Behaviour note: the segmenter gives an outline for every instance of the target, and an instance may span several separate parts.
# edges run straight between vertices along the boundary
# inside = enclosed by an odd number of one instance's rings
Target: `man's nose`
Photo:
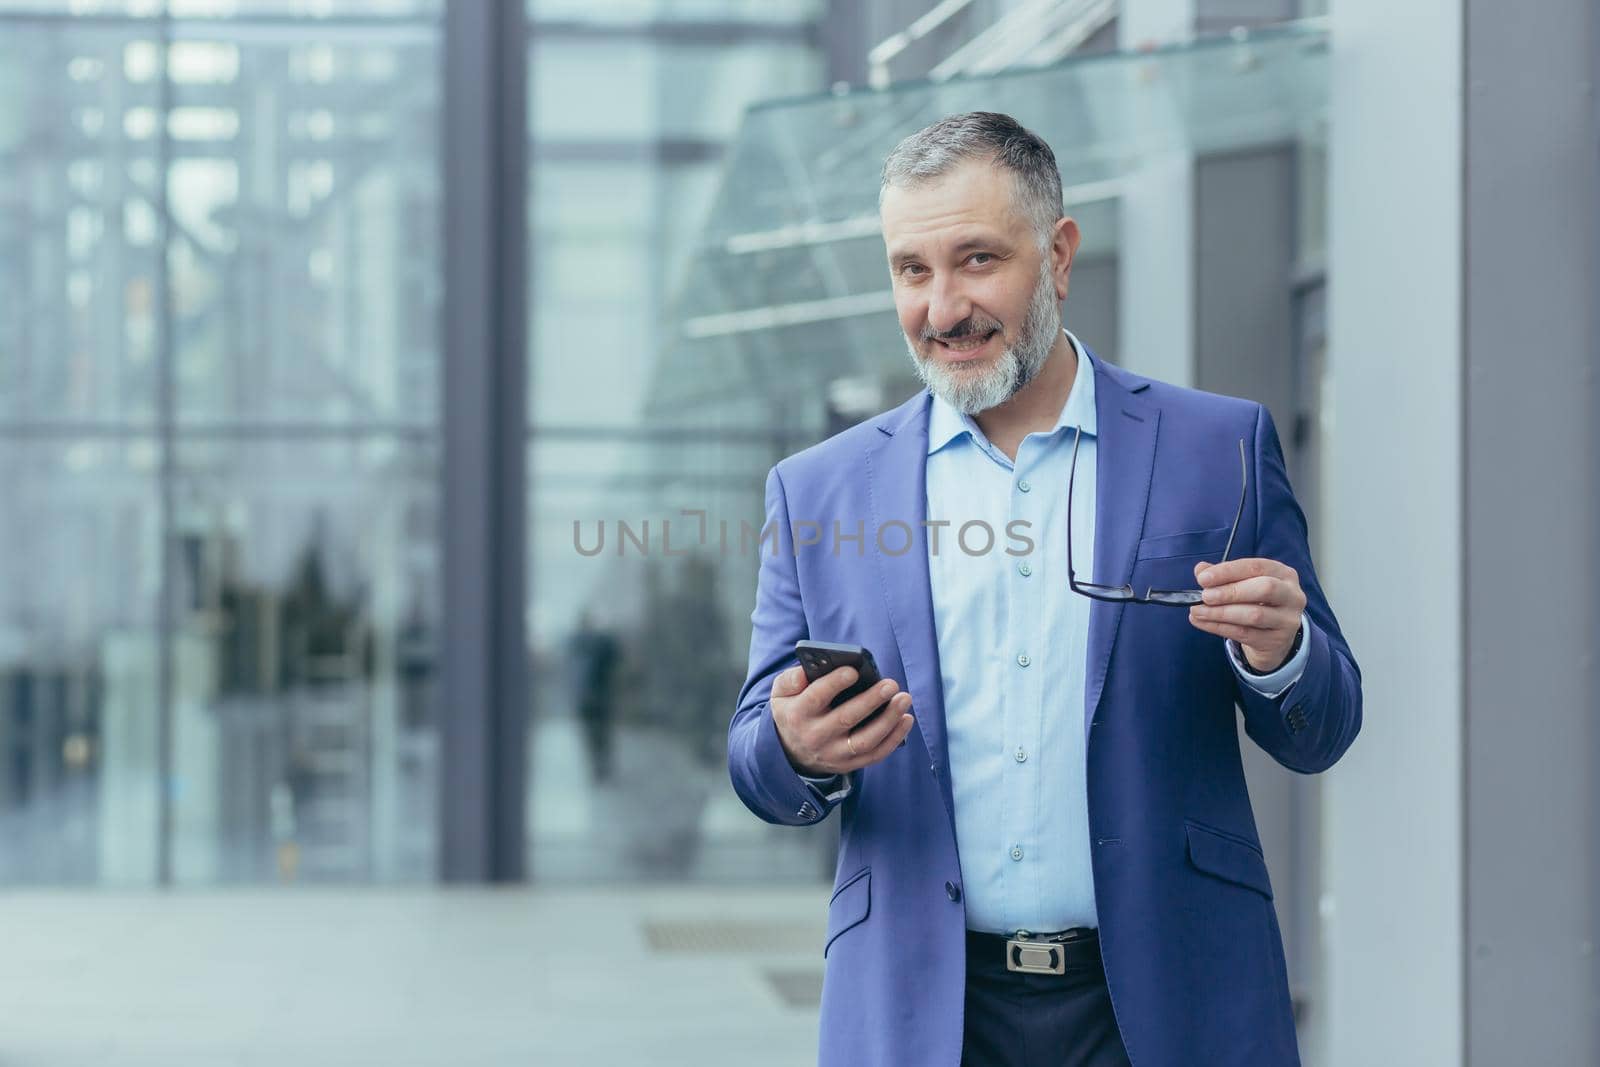
[[[930,294],[928,309],[928,320],[931,330],[940,334],[947,333],[970,316],[972,305],[958,284],[948,279],[935,278]]]

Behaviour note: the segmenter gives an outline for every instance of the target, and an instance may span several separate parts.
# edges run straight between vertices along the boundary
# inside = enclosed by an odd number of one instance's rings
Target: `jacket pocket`
[[[824,954],[825,958],[832,944],[837,937],[866,919],[870,911],[870,868],[863,868],[835,891],[830,901]]]
[[[1273,895],[1263,854],[1254,846],[1239,838],[1185,819],[1189,860],[1196,869],[1217,878],[1257,891],[1270,900]]]
[[[1232,529],[1231,525],[1213,529],[1189,531],[1145,537],[1139,542],[1135,559],[1140,560],[1196,555],[1203,556],[1214,561],[1220,558]]]

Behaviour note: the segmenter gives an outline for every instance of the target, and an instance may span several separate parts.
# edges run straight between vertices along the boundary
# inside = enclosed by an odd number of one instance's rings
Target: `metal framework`
[[[444,417],[445,421],[443,530],[444,566],[443,671],[438,721],[442,734],[439,872],[445,882],[516,881],[524,877],[526,846],[524,830],[528,701],[524,547],[526,347],[526,259],[527,141],[524,12],[520,0],[487,0],[481,3],[447,5],[445,15],[444,109],[445,215]]]

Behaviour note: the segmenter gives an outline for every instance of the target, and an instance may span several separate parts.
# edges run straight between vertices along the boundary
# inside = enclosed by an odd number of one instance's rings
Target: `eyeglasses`
[[[1138,596],[1130,584],[1116,586],[1077,582],[1072,557],[1072,499],[1076,462],[1081,434],[1080,427],[1075,430],[1072,464],[1069,476],[1069,488],[1067,528],[1069,586],[1075,592],[1097,600],[1121,603],[1149,603],[1177,607],[1186,607],[1203,603],[1202,591],[1198,589],[1166,590],[1149,588],[1144,596]],[[1238,442],[1241,467],[1241,494],[1229,538],[1220,562],[1228,560],[1249,487],[1244,441],[1240,438]]]

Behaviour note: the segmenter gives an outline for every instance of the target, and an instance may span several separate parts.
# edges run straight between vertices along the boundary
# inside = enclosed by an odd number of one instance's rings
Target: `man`
[[[829,907],[819,1056],[824,1065],[1272,1065],[1298,1063],[1282,945],[1240,761],[1235,705],[1252,740],[1292,771],[1320,773],[1343,755],[1361,725],[1360,674],[1317,581],[1274,424],[1262,405],[1155,382],[1104,364],[1060,325],[1079,228],[1063,215],[1059,173],[1050,147],[1005,115],[976,113],[946,118],[900,143],[885,163],[879,207],[898,317],[925,389],[905,403],[777,464],[766,481],[766,512],[778,545],[761,558],[747,679],[729,730],[729,772],[743,803],[768,822],[809,826],[838,806],[843,817],[835,891]],[[806,637],[868,646],[886,681],[830,710],[854,672],[841,668],[807,685],[793,646]]]
[[[568,657],[572,665],[575,697],[589,761],[591,783],[598,785],[610,784],[613,776],[613,717],[615,698],[615,686],[622,649],[616,635],[596,625],[592,611],[584,608],[576,629],[569,640]]]

